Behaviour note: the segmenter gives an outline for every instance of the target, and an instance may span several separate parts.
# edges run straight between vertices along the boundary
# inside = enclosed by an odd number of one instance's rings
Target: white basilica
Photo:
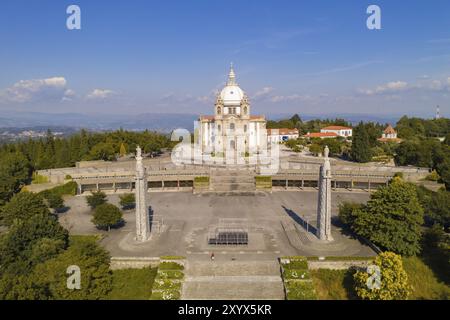
[[[231,153],[242,155],[247,154],[256,154],[265,149],[267,144],[266,120],[264,116],[252,116],[250,104],[247,96],[244,91],[240,88],[236,81],[236,76],[232,66],[231,66],[226,86],[222,90],[216,97],[214,116],[201,116],[199,119],[199,125],[198,138],[201,149],[204,154],[224,155]]]

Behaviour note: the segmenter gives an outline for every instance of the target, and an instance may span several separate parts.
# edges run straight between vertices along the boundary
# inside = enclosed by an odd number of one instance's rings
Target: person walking
[[[214,261],[215,257],[214,252],[212,252],[211,255],[211,261]]]

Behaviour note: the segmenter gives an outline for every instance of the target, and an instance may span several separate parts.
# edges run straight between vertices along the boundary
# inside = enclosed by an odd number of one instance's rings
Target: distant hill
[[[148,113],[136,115],[110,115],[98,114],[90,115],[86,114],[68,113],[55,114],[51,113],[11,113],[9,114],[0,114],[0,128],[14,128],[45,127],[68,127],[80,129],[83,128],[95,130],[112,130],[121,128],[129,130],[143,130],[148,129],[163,132],[170,132],[177,128],[184,128],[193,131],[194,123],[198,116],[191,114],[182,114]]]
[[[121,128],[129,130],[143,130],[148,129],[168,133],[177,128],[183,128],[192,131],[194,127],[194,122],[199,116],[195,114],[146,113],[135,115],[82,114],[76,113],[45,113],[31,112],[25,113],[9,112],[2,112],[0,115],[0,128],[63,127],[79,129],[84,128],[94,130],[113,130]],[[345,114],[311,115],[299,113],[300,117],[305,121],[313,119],[326,119],[342,118],[354,124],[360,121],[370,121],[395,124],[401,116],[389,115]],[[271,114],[266,117],[272,120],[277,120],[290,118],[293,114]]]

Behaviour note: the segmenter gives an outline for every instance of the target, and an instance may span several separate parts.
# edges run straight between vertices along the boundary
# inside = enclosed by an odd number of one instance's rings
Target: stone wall
[[[360,268],[365,268],[369,265],[370,261],[368,260],[349,260],[335,261],[325,260],[321,261],[319,260],[317,261],[308,261],[308,266],[310,270],[322,269],[343,270],[348,269],[353,267]]]
[[[139,269],[151,266],[151,267],[155,267],[158,266],[161,261],[160,258],[154,257],[156,258],[136,257],[112,257],[111,260],[110,265],[110,269],[114,270],[121,269]]]

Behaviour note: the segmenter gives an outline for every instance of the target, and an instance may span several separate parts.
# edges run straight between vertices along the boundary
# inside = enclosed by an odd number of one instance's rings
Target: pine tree
[[[365,126],[361,121],[358,126],[354,128],[353,133],[353,138],[351,152],[351,156],[352,160],[357,161],[355,162],[365,163],[370,161],[372,156],[371,155],[371,148],[369,135]]]
[[[120,157],[124,157],[127,153],[127,151],[125,146],[123,142],[122,142],[120,146],[120,152],[119,150]]]

